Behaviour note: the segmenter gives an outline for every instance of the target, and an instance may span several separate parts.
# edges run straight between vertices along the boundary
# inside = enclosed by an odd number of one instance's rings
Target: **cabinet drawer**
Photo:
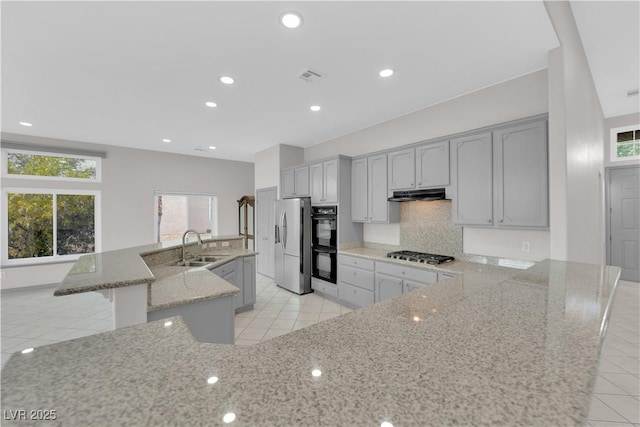
[[[212,270],[210,271],[220,277],[224,278],[226,276],[233,272],[234,274],[235,270],[235,262],[230,262],[223,265],[219,266]]]
[[[338,277],[340,281],[348,284],[372,291],[374,290],[374,272],[351,267],[346,265],[340,265],[338,273]]]
[[[457,277],[453,274],[447,273],[438,273],[438,281],[446,280],[452,278]]]
[[[371,271],[375,270],[374,269],[374,261],[372,260],[356,257],[345,255],[339,254],[339,264],[354,267]]]
[[[313,290],[338,298],[338,292],[337,285],[321,280],[312,277],[311,286]]]
[[[376,262],[376,272],[398,277],[405,279],[428,284],[437,283],[437,273],[421,269],[412,268],[397,264],[393,264],[381,262]]]
[[[374,292],[366,290],[343,283],[339,281],[338,286],[338,297],[342,300],[347,303],[358,307],[362,307],[370,305],[374,303]]]

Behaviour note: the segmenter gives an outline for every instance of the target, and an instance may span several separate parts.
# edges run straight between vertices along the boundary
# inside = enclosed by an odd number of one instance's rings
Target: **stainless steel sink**
[[[203,262],[210,263],[218,261],[226,257],[224,256],[202,255],[195,258],[193,259],[199,262]]]
[[[186,260],[188,261],[179,261],[172,264],[171,263],[172,266],[191,267],[200,267],[205,266],[211,263],[212,261],[191,260]]]

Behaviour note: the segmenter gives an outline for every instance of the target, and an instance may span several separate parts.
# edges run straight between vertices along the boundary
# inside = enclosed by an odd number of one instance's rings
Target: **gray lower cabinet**
[[[451,140],[453,162],[455,166],[454,177],[454,189],[455,195],[453,199],[453,223],[461,225],[493,225],[493,181],[492,158],[492,143],[491,132],[470,136]]]
[[[210,271],[240,289],[240,292],[234,295],[234,308],[236,312],[244,311],[252,308],[255,303],[256,297],[255,266],[255,255],[248,257],[239,257]]]
[[[499,227],[548,227],[548,173],[547,134],[546,121],[542,121],[504,128],[493,132],[495,197],[494,206],[495,225]]]
[[[449,140],[435,143],[426,144],[415,148],[415,160],[416,188],[445,187],[450,186],[450,149]]]
[[[401,295],[414,289],[432,284],[438,281],[438,273],[418,268],[413,268],[398,264],[387,263],[378,261],[375,264],[375,301],[378,302]]]
[[[374,262],[370,260],[338,254],[338,272],[337,297],[344,303],[353,307],[363,307],[374,303]]]

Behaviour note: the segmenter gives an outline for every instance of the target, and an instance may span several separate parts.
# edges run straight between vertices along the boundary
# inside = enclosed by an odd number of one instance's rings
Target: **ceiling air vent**
[[[197,147],[196,149],[195,147],[195,151],[199,151],[204,152],[209,151],[206,149],[201,147]]]
[[[637,96],[639,94],[639,90],[637,89],[633,90],[631,90],[627,92],[627,96],[629,97],[633,96]]]
[[[323,74],[310,68],[307,69],[298,77],[305,81],[309,83],[311,83],[315,82],[325,76]]]

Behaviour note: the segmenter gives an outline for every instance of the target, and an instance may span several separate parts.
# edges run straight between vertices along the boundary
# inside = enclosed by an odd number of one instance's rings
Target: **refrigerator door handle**
[[[283,247],[286,251],[287,235],[287,222],[286,211],[283,211],[282,218],[283,239]]]
[[[274,225],[275,230],[274,231],[274,243],[278,243],[280,242],[279,235],[279,229],[278,225]]]

